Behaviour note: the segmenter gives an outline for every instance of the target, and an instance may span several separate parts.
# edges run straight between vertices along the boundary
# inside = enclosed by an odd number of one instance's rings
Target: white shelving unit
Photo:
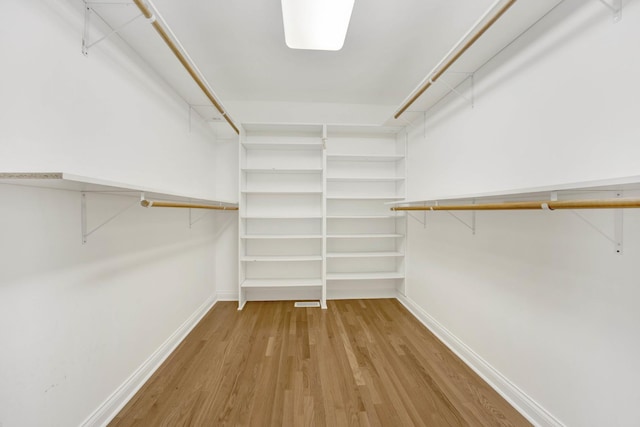
[[[383,129],[375,130],[354,131],[345,128],[333,130],[329,127],[326,149],[327,250],[325,254],[327,269],[326,274],[328,299],[342,298],[394,297],[398,291],[404,292],[404,264],[406,225],[406,216],[390,213],[386,203],[402,200],[405,195],[405,165],[406,143],[404,136],[387,132]]]
[[[404,268],[406,217],[403,213],[392,213],[386,204],[404,199],[406,138],[395,129],[316,125],[299,126],[247,125],[242,131],[240,148],[239,309],[250,300],[320,300],[321,306],[326,308],[326,299],[391,297],[404,290]]]
[[[302,126],[292,127],[270,126],[245,126],[241,133],[240,157],[240,178],[239,309],[249,300],[319,300],[322,307],[326,307],[324,276],[324,192],[322,126]]]

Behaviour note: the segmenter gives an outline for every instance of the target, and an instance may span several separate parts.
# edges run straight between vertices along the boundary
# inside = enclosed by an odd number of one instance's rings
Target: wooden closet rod
[[[205,95],[228,123],[238,135],[240,133],[238,128],[234,123],[208,86],[201,78],[199,74],[194,68],[178,46],[174,42],[165,29],[161,25],[147,6],[143,2],[143,0],[133,0],[134,2],[146,19],[152,19],[152,25],[189,74]]]
[[[445,62],[443,66],[436,70],[427,80],[411,97],[408,101],[403,104],[399,110],[394,116],[395,119],[399,118],[418,98],[450,68],[453,63],[454,63],[499,19],[517,0],[509,0],[504,6],[500,8],[496,14],[488,21],[465,43],[462,46],[449,60]]]
[[[238,210],[238,206],[219,206],[209,205],[190,203],[186,203],[163,201],[158,201],[143,199],[140,204],[144,207],[156,207],[179,208],[192,208],[199,209],[222,210],[230,211],[233,210]]]
[[[600,209],[623,208],[640,208],[640,199],[595,199],[593,200],[548,201],[531,201],[515,202],[495,203],[468,205],[449,205],[392,207],[391,211],[461,211],[490,210],[532,210],[539,209],[546,210],[569,209]]]

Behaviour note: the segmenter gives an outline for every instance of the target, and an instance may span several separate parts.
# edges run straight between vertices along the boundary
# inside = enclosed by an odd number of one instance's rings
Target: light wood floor
[[[219,302],[215,306],[112,422],[110,426],[216,426],[220,425],[265,426],[523,426],[530,424],[443,345],[396,300],[328,301],[328,309],[293,307],[293,302],[249,302],[240,313],[233,302]]]

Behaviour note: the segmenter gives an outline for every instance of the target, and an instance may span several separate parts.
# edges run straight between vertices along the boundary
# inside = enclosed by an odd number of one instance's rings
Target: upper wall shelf
[[[166,191],[90,177],[75,175],[63,172],[29,172],[25,173],[0,173],[0,184],[7,184],[28,186],[81,192],[127,194],[137,194],[144,193],[146,197],[155,198],[169,198],[176,201],[197,201],[205,203],[235,206],[237,202],[226,200],[214,200],[194,194],[181,194],[170,191]]]
[[[248,149],[265,150],[290,150],[294,151],[301,150],[322,150],[323,146],[321,143],[313,142],[305,142],[293,143],[289,142],[283,143],[261,143],[243,142],[243,146]]]
[[[331,154],[326,156],[327,160],[338,161],[366,161],[371,162],[394,161],[398,161],[403,159],[406,157],[403,155],[363,155],[341,154]]]
[[[640,190],[640,176],[632,176],[609,179],[566,183],[550,186],[533,187],[481,193],[464,194],[456,195],[432,195],[428,194],[421,198],[409,199],[385,203],[388,205],[415,205],[436,202],[470,200],[478,201],[482,199],[489,201],[493,199],[510,199],[543,198],[554,192],[561,192],[564,196],[586,193]]]

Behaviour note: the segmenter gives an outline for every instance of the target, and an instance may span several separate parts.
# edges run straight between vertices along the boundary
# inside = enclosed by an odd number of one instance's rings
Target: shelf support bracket
[[[614,234],[612,238],[607,232],[603,230],[581,214],[575,210],[570,210],[570,211],[590,227],[597,232],[614,245],[614,250],[616,254],[623,254],[623,234],[624,230],[623,225],[623,209],[614,209]],[[622,193],[617,193],[615,197],[621,197]]]
[[[468,223],[455,214],[449,211],[445,211],[446,213],[450,215],[455,219],[466,227],[471,230],[471,231],[474,236],[476,232],[476,211],[471,211],[471,223]]]
[[[467,96],[460,91],[455,87],[454,87],[447,82],[446,79],[441,78],[435,83],[441,83],[448,87],[450,91],[462,98],[470,104],[471,108],[474,108],[475,101],[475,97],[474,93],[475,83],[474,79],[475,73],[471,72],[452,72],[450,73],[464,74],[468,76],[460,84],[465,83],[463,82],[470,79],[470,97]]]
[[[84,3],[85,10],[84,19],[84,26],[82,42],[82,54],[88,57],[89,49],[99,43],[124,29],[143,15],[141,12],[121,25],[115,28],[112,28],[111,31],[94,41],[90,41],[90,18],[93,11],[91,4],[85,0]],[[122,5],[126,6],[129,4],[121,3],[104,3],[102,4]]]
[[[89,231],[87,228],[87,216],[86,207],[87,203],[86,198],[86,193],[82,191],[81,196],[81,222],[82,244],[86,244],[89,236],[128,210],[134,206],[139,205],[139,201],[137,200],[122,209]],[[144,195],[142,195],[142,199],[144,199]]]
[[[622,18],[622,0],[598,0],[608,9],[609,9],[612,14],[614,24],[615,23],[620,22]]]

